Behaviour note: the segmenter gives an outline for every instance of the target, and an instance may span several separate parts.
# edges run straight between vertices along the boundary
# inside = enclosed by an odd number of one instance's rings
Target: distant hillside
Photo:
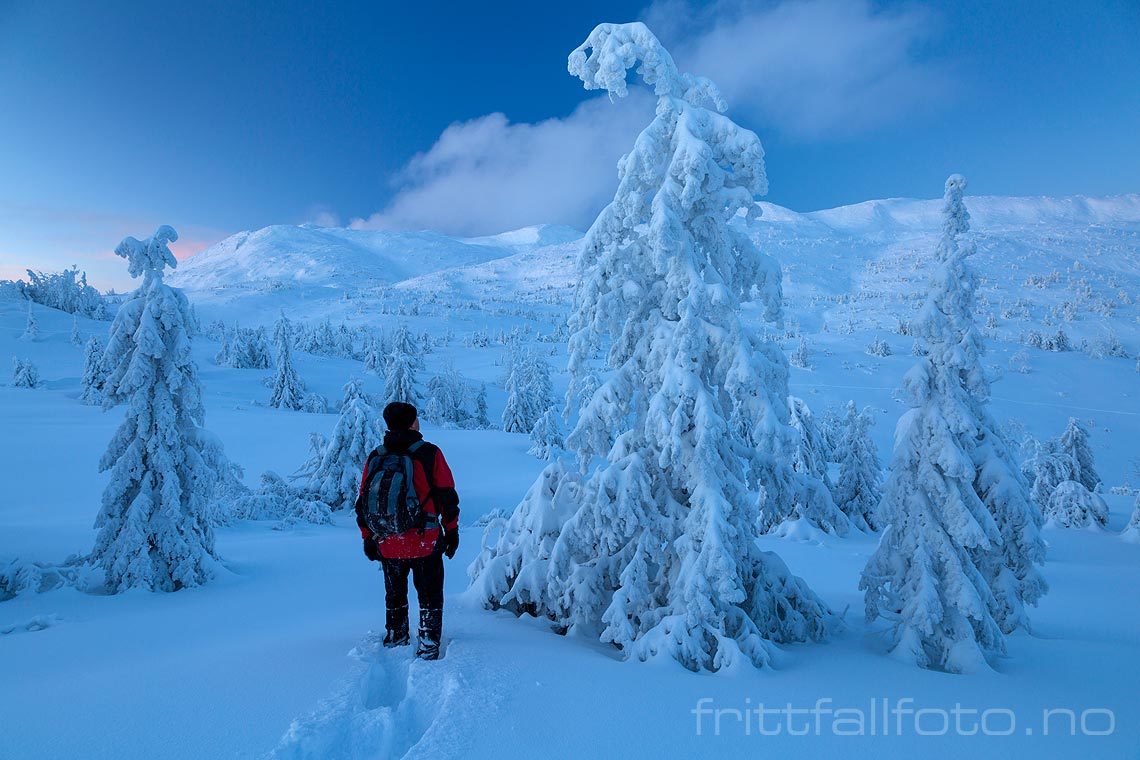
[[[471,303],[490,300],[518,304],[568,305],[575,280],[575,263],[582,232],[546,224],[479,238],[455,238],[432,232],[389,232],[282,225],[234,235],[181,264],[170,280],[189,291],[205,317],[221,311],[248,322],[270,322],[283,303],[299,318],[379,319],[384,308],[368,307],[424,297]],[[1024,331],[1054,329],[1059,320],[1071,324],[1075,333],[1093,339],[1113,332],[1134,350],[1140,348],[1135,299],[1140,292],[1140,194],[1108,198],[1025,198],[980,196],[967,199],[978,249],[974,264],[980,276],[980,308],[995,315],[1000,335],[1014,341]],[[783,265],[789,317],[809,330],[892,329],[914,309],[925,287],[925,263],[939,235],[939,200],[887,199],[803,214],[761,202],[762,216],[749,230],[763,250],[775,256]]]

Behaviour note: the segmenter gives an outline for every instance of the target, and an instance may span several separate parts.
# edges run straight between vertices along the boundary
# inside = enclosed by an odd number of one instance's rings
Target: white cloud
[[[924,47],[939,29],[939,18],[925,6],[909,4],[889,10],[877,8],[867,0],[802,0],[760,4],[725,1],[707,10],[694,10],[681,0],[668,0],[651,7],[646,20],[660,34],[682,69],[709,77],[722,89],[732,114],[761,133],[771,129],[800,140],[848,136],[939,108],[953,89],[953,78],[948,65],[925,55]]]
[[[364,220],[354,220],[352,226],[360,228],[393,229],[431,228],[457,235],[489,234],[537,223],[558,223],[585,228],[610,198],[616,183],[616,162],[652,117],[652,105],[647,95],[631,93],[630,97],[612,104],[604,97],[583,102],[569,116],[535,123],[512,123],[500,112],[449,126],[429,151],[413,158],[397,179],[400,189],[388,207]]]
[[[729,114],[764,137],[775,132],[800,140],[844,138],[936,108],[944,102],[953,81],[944,65],[924,59],[922,49],[938,22],[932,13],[917,4],[880,11],[867,0],[787,0],[759,5],[730,0],[699,10],[682,0],[662,0],[649,9],[645,20],[659,34],[683,70],[709,77],[720,86],[729,102]],[[385,229],[433,229],[457,235],[489,234],[536,223],[558,223],[585,228],[610,198],[616,184],[616,162],[651,117],[651,101],[644,89],[636,89],[624,100],[613,103],[604,98],[585,101],[570,116],[533,123],[511,123],[499,112],[448,127],[429,151],[415,156],[396,179],[397,192],[388,206],[366,219],[353,220],[353,227]]]

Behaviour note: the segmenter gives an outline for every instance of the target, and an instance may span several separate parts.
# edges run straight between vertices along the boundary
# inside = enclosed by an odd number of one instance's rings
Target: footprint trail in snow
[[[414,645],[385,650],[382,644],[383,634],[370,631],[348,655],[357,661],[353,674],[309,715],[295,719],[270,757],[281,760],[299,760],[303,758],[342,758],[384,760],[412,757],[457,757],[463,753],[462,738],[453,728],[473,720],[484,720],[497,709],[504,692],[499,677],[478,679],[492,683],[472,683],[475,675],[492,675],[476,658],[465,642],[446,642],[442,659],[430,663],[414,659]]]

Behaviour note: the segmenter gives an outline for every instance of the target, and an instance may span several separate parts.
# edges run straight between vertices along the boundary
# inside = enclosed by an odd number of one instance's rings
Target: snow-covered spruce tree
[[[344,397],[339,418],[330,438],[322,449],[320,462],[312,476],[310,490],[333,510],[351,508],[358,490],[361,467],[367,456],[382,440],[382,427],[378,415],[365,399],[360,380],[352,377],[344,387]]]
[[[810,353],[806,338],[801,339],[795,350],[789,357],[789,361],[792,366],[803,369],[811,369]]]
[[[1075,480],[1079,477],[1074,459],[1064,454],[1061,449],[1059,439],[1047,439],[1039,444],[1030,463],[1033,474],[1032,484],[1030,493],[1032,502],[1043,515],[1048,511],[1051,497],[1057,486],[1066,481]]]
[[[981,363],[983,348],[972,318],[976,280],[966,261],[974,247],[958,238],[970,228],[962,197],[966,180],[955,174],[946,181],[942,227],[928,299],[914,326],[928,352],[903,378],[912,408],[899,420],[891,468],[879,515],[888,526],[861,579],[868,620],[880,617],[892,622],[892,653],[921,666],[961,672],[982,667],[987,657],[1004,651],[1004,634],[1027,624],[1024,604],[1034,604],[1047,588],[1036,566],[1044,560],[1044,546],[1039,534],[1040,516],[1030,503],[1024,480],[985,406],[990,392]]]
[[[853,401],[848,401],[842,436],[836,448],[839,464],[839,474],[834,493],[835,502],[844,512],[855,527],[863,531],[878,530],[879,522],[876,515],[881,496],[882,473],[877,451],[868,431],[874,420],[867,412],[859,413]]]
[[[531,351],[524,351],[516,347],[510,353],[510,368],[506,384],[507,398],[502,419],[504,432],[512,432],[529,433],[545,411],[554,405],[553,390],[548,363]]]
[[[20,337],[21,340],[30,341],[38,340],[39,336],[39,331],[38,322],[35,315],[33,307],[33,301],[28,298],[27,302],[26,323],[25,330]]]
[[[291,357],[291,326],[289,320],[282,314],[275,325],[274,332],[274,344],[276,352],[276,372],[273,379],[272,390],[269,402],[270,407],[297,410],[303,408],[305,386],[294,368]]]
[[[93,335],[87,342],[84,352],[84,363],[81,383],[82,391],[80,397],[81,402],[88,405],[99,405],[103,403],[103,387],[106,380],[106,374],[103,363],[103,345],[99,337]]]
[[[1122,533],[1121,536],[1125,541],[1140,544],[1140,493],[1138,493],[1136,499],[1134,509],[1128,525]]]
[[[422,361],[417,343],[405,324],[401,324],[394,333],[391,340],[390,352],[385,365],[385,385],[384,396],[385,404],[397,401],[417,405],[421,403],[417,375],[422,368]]]
[[[103,361],[108,374],[104,385],[105,407],[125,401],[126,415],[99,463],[101,470],[112,472],[95,526],[99,530],[90,560],[105,572],[107,590],[115,593],[136,587],[169,592],[201,584],[211,578],[215,556],[213,532],[207,520],[207,508],[217,477],[209,462],[214,441],[204,432],[201,390],[188,332],[189,305],[184,293],[163,283],[163,269],[177,266],[168,244],[178,238],[173,228],[162,226],[146,241],[126,237],[114,252],[127,260],[131,277],[144,277],[140,288],[120,307],[111,328]]]
[[[1105,502],[1097,493],[1090,491],[1078,480],[1065,480],[1058,484],[1053,490],[1046,505],[1045,517],[1049,525],[1065,528],[1085,528],[1093,526],[1104,527],[1108,519],[1108,508]]]
[[[469,392],[465,381],[454,367],[448,365],[442,373],[428,381],[428,396],[423,415],[429,420],[448,427],[471,427],[471,415],[467,408]]]
[[[526,380],[529,397],[529,405],[534,411],[534,423],[547,410],[555,405],[555,401],[549,365],[547,361],[535,352],[530,351],[525,364]]]
[[[1095,468],[1092,450],[1088,438],[1088,432],[1078,419],[1070,417],[1066,428],[1059,441],[1061,452],[1072,460],[1076,476],[1071,479],[1079,481],[1089,492],[1095,492],[1100,488],[1101,479]]]
[[[230,354],[231,347],[230,342],[231,332],[223,326],[220,331],[220,347],[218,352],[215,356],[215,363],[221,366],[229,366],[231,361]]]
[[[480,383],[474,399],[474,405],[473,426],[477,429],[490,429],[492,426],[488,414],[487,390],[486,383]]]
[[[521,351],[517,349],[510,351],[510,369],[505,385],[507,397],[502,416],[502,430],[511,433],[528,433],[536,419],[536,412],[532,405],[531,390],[527,382],[534,376],[527,368],[528,357]]]
[[[564,443],[560,421],[560,416],[552,406],[536,422],[531,432],[532,445],[528,452],[533,456],[545,460],[551,460],[563,449]]]
[[[590,89],[604,88],[613,96],[625,96],[627,71],[634,68],[658,96],[657,114],[619,165],[619,186],[613,202],[603,210],[583,241],[570,349],[571,399],[603,342],[609,342],[608,378],[587,401],[567,442],[585,471],[598,456],[605,460],[587,480],[558,461],[547,467],[493,544],[489,542],[470,570],[475,591],[487,605],[549,617],[557,630],[595,636],[619,646],[627,657],[671,656],[692,670],[716,670],[742,660],[760,666],[770,661],[770,643],[824,638],[831,612],[775,555],[757,549],[758,500],[748,483],[764,465],[757,453],[773,438],[786,444],[786,361],[777,350],[766,351],[739,322],[739,301],[758,294],[771,318],[779,317],[780,270],[730,221],[742,210],[755,214],[754,197],[767,189],[758,137],[719,114],[725,104],[711,81],[678,72],[668,52],[642,23],[599,25],[569,59],[569,69]]]
[[[41,381],[37,366],[30,360],[13,357],[13,377],[12,386],[18,388],[35,388],[39,386]]]
[[[70,340],[73,345],[78,347],[84,345],[83,339],[79,329],[78,319],[78,315],[73,315],[73,321]]]
[[[828,474],[827,446],[822,433],[811,411],[804,400],[794,396],[788,396],[789,422],[796,435],[793,451],[792,466],[795,471],[817,478],[830,488],[830,482]]]
[[[232,335],[228,353],[228,366],[235,368],[250,369],[269,369],[272,365],[272,358],[269,349],[267,335],[264,327],[252,328],[237,327]]]
[[[384,368],[384,357],[383,348],[380,339],[375,336],[369,336],[365,341],[363,360],[365,370],[382,376]]]

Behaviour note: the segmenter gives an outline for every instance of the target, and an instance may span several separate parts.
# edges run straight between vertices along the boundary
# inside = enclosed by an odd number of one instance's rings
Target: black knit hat
[[[413,405],[402,402],[391,402],[383,409],[383,417],[388,429],[392,431],[397,431],[408,430],[416,420],[418,415],[417,409]]]

